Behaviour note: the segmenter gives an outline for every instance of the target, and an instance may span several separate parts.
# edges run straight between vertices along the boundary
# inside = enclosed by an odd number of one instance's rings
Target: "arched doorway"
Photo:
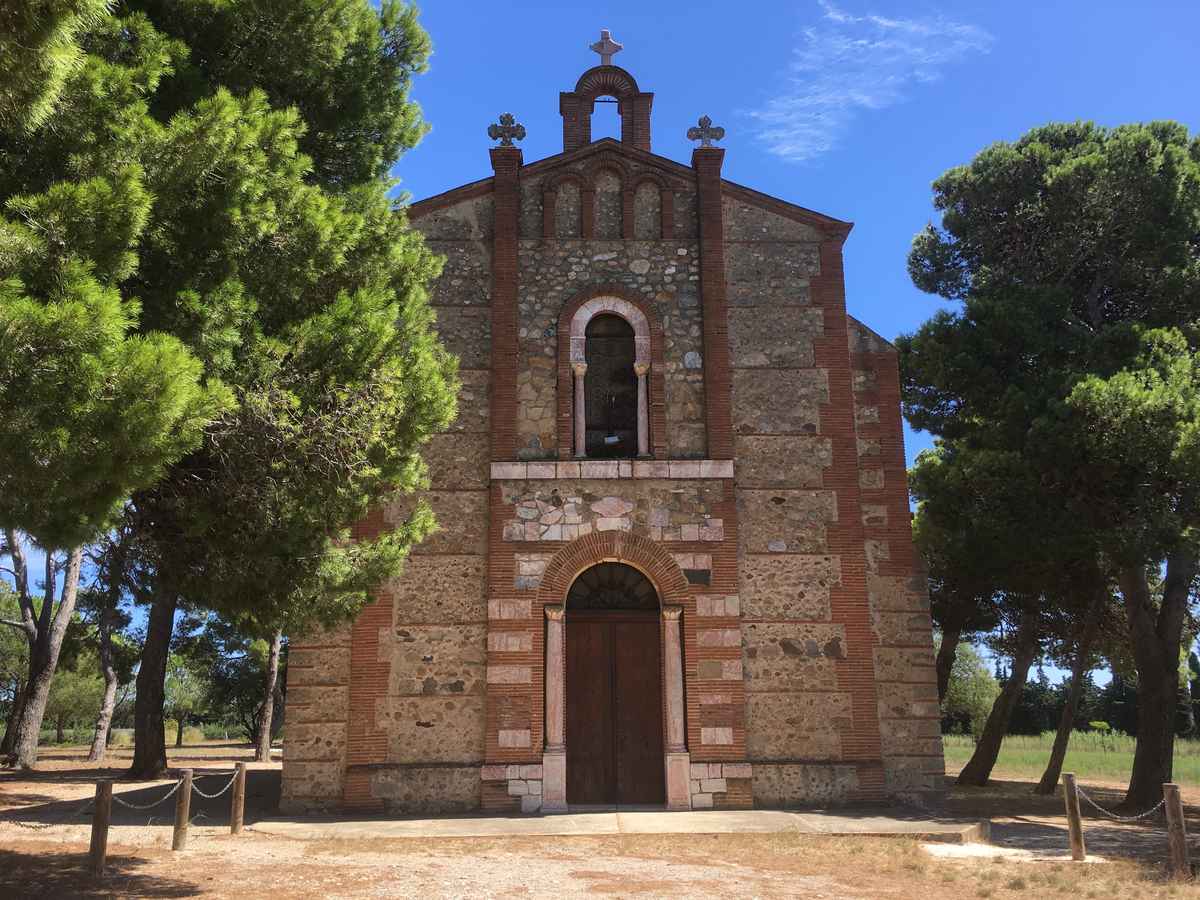
[[[572,584],[566,599],[566,799],[569,804],[662,804],[665,798],[660,600],[654,587],[639,570],[621,563],[603,562],[583,571]]]

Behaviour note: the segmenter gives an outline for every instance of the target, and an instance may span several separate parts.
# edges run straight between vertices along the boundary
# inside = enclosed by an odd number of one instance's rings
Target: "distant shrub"
[[[183,744],[190,745],[202,743],[205,739],[205,735],[202,728],[194,726],[186,726],[183,735]]]
[[[205,723],[202,727],[203,734],[206,739],[213,740],[222,740],[237,739],[240,735],[240,729],[236,726],[232,726],[226,723]]]
[[[57,728],[43,728],[39,735],[39,746],[64,746],[85,744],[90,746],[94,733],[94,729],[89,727],[64,728],[62,742],[58,741]]]

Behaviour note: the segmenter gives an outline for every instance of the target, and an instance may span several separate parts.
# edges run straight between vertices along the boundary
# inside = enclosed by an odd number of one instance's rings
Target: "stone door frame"
[[[565,546],[549,561],[539,589],[539,600],[545,616],[544,685],[543,812],[567,812],[566,784],[565,599],[572,583],[583,572],[597,564],[613,561],[639,570],[655,587],[661,610],[662,683],[664,719],[664,768],[667,810],[690,810],[690,754],[687,747],[683,620],[686,608],[694,615],[695,608],[685,576],[668,552],[647,539],[617,531],[590,534]]]

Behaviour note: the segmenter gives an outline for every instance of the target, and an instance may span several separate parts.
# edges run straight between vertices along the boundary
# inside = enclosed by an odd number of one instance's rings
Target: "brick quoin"
[[[715,459],[733,459],[731,412],[730,358],[726,293],[725,248],[721,169],[725,150],[701,147],[693,151],[692,163],[695,170],[699,199],[699,218],[701,265],[701,288],[704,328],[703,336],[706,415],[709,455]]]
[[[511,147],[495,147],[490,152],[494,173],[494,200],[495,218],[492,263],[492,384],[491,389],[492,457],[498,460],[511,458],[515,455],[516,437],[516,382],[518,349],[517,334],[517,298],[519,286],[518,256],[521,150]]]
[[[827,527],[828,553],[841,557],[841,580],[831,587],[832,622],[844,626],[848,648],[847,656],[836,663],[839,689],[850,693],[852,714],[849,730],[841,733],[842,762],[856,763],[858,774],[857,800],[882,800],[884,781],[873,654],[878,643],[867,602],[866,563],[859,482],[857,439],[847,326],[842,248],[847,232],[830,236],[820,244],[820,274],[810,280],[812,303],[824,312],[824,335],[814,340],[815,364],[828,372],[829,402],[822,410],[822,434],[832,440],[834,465],[823,472],[823,487],[836,491],[838,520]]]

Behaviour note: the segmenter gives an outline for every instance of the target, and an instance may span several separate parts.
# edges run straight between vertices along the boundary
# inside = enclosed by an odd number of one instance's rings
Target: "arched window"
[[[574,375],[573,392],[573,448],[575,457],[649,457],[648,374],[650,367],[650,329],[646,314],[633,303],[615,296],[596,296],[584,302],[573,312],[569,326],[569,360]]]
[[[637,455],[638,379],[635,370],[635,336],[633,327],[618,315],[604,314],[592,318],[586,328],[586,355],[587,369],[585,377],[586,415],[585,451],[588,458],[629,458]]]

